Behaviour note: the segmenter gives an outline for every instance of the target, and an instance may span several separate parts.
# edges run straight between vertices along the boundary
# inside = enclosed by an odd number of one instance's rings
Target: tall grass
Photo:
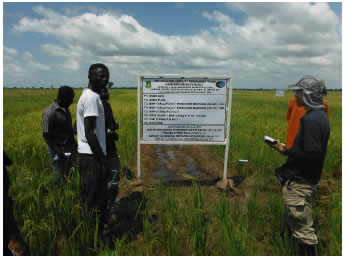
[[[249,231],[249,219],[247,214],[239,208],[233,206],[232,202],[226,199],[222,195],[220,202],[216,203],[215,204],[214,210],[217,221],[222,232],[222,240],[224,244],[226,252],[226,255],[232,256],[239,255],[244,255],[249,256],[253,254],[253,243],[254,239],[252,235]]]
[[[190,238],[192,242],[193,251],[195,255],[206,255],[207,229],[207,224],[203,209],[203,202],[204,204],[203,198],[204,192],[194,181],[193,186],[193,196],[192,200],[191,209],[188,214],[188,225]]]
[[[332,194],[330,201],[325,205],[325,210],[329,213],[328,218],[328,226],[327,231],[329,235],[330,242],[329,243],[328,250],[328,254],[331,255],[341,256],[342,254],[342,230],[341,232],[342,226],[342,189],[340,188],[336,193]]]
[[[160,196],[162,199],[160,200],[162,208],[165,208],[166,212],[165,220],[163,222],[163,240],[166,251],[166,254],[170,256],[175,255],[179,255],[179,232],[178,225],[179,208],[177,202],[176,196],[174,191],[172,192],[168,192],[168,189],[161,185],[160,186]]]

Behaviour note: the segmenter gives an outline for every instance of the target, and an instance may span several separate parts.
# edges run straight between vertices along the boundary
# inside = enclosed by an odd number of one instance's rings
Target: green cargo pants
[[[299,242],[308,245],[314,245],[318,244],[318,240],[313,227],[312,209],[312,205],[316,194],[317,189],[317,185],[305,184],[297,183],[293,181],[287,181],[283,187],[283,199],[286,210],[286,220],[292,231],[293,236],[298,239]]]

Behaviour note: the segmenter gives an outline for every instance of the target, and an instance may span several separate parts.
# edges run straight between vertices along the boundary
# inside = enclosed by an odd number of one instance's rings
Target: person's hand
[[[278,139],[276,144],[269,145],[276,150],[281,153],[283,153],[285,149],[285,147]]]
[[[64,159],[65,157],[65,152],[64,147],[60,147],[62,148],[59,148],[58,152],[57,152],[59,160],[60,159]]]
[[[11,250],[14,255],[14,253],[20,256],[30,255],[29,254],[29,247],[24,241],[21,237],[16,237],[18,238],[12,239],[10,240],[8,245]]]
[[[118,141],[119,139],[119,135],[114,131],[112,135],[112,138],[114,141]]]
[[[58,158],[61,159],[67,158],[66,157],[64,152],[59,152],[58,154]]]

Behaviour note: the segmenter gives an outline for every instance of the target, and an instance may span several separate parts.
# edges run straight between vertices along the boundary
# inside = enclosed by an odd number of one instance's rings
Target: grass
[[[138,235],[138,239],[130,241],[126,235],[110,242],[115,243],[113,247],[103,244],[97,247],[93,245],[97,240],[79,202],[80,189],[78,172],[74,172],[65,184],[57,185],[52,184],[51,166],[42,136],[41,113],[56,98],[57,89],[4,89],[3,128],[3,147],[15,164],[8,168],[11,185],[10,194],[14,201],[14,212],[20,229],[25,240],[29,243],[32,255],[264,255],[295,255],[297,246],[288,238],[281,239],[280,234],[283,227],[283,209],[280,186],[274,176],[274,169],[284,163],[285,159],[264,144],[263,136],[267,135],[284,141],[287,124],[285,120],[286,108],[291,94],[287,93],[285,97],[276,97],[273,91],[233,91],[229,158],[228,167],[239,170],[243,176],[254,179],[256,183],[245,205],[241,206],[228,194],[215,193],[206,187],[202,187],[195,184],[191,188],[167,187],[162,184],[151,190],[144,191],[147,202],[143,215],[143,231]],[[342,145],[341,92],[329,92],[327,98],[330,110],[331,134],[324,169],[320,193],[314,215],[318,235],[321,239],[318,251],[319,255],[342,255],[342,218],[341,163]],[[122,167],[136,165],[137,122],[136,117],[136,90],[113,89],[111,93],[111,103],[116,121],[120,122],[118,149]],[[73,122],[75,118],[77,101],[81,93],[81,89],[76,89],[75,103],[70,106]],[[223,159],[224,146],[212,146],[211,148]],[[249,163],[239,164],[238,159],[247,159]]]

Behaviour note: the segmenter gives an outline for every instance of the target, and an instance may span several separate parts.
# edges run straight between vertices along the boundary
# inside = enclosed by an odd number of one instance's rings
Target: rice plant
[[[194,181],[193,186],[193,197],[192,201],[191,208],[188,214],[188,225],[190,238],[192,242],[193,251],[195,255],[206,255],[207,228],[207,224],[205,216],[203,210],[203,196],[204,194],[202,189]]]

